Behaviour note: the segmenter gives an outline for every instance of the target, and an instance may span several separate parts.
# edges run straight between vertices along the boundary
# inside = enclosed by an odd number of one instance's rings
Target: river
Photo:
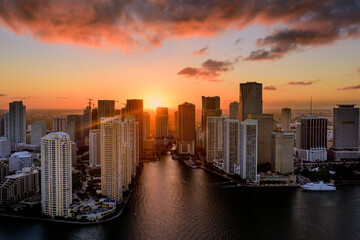
[[[219,176],[208,173],[201,169],[193,169],[186,166],[183,162],[173,160],[168,156],[162,156],[160,161],[145,163],[138,183],[122,216],[112,222],[96,225],[82,226],[47,222],[0,218],[0,239],[148,239],[294,239],[360,239],[360,186],[340,186],[336,192],[304,192],[298,188],[247,188],[237,187]]]

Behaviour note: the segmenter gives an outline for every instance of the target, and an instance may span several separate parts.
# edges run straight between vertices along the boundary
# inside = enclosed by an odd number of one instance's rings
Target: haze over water
[[[208,173],[200,169],[191,169],[182,162],[173,160],[168,156],[162,156],[161,161],[145,163],[138,183],[121,217],[111,222],[98,225],[81,226],[64,224],[0,218],[0,239],[172,239],[321,239],[360,239],[360,187],[355,186],[338,187],[336,192],[304,192],[299,189],[274,188],[270,189],[260,188],[239,188],[220,177]]]

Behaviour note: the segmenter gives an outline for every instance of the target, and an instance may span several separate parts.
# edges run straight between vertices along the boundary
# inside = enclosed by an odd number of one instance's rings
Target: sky
[[[227,109],[230,102],[239,100],[239,83],[254,81],[263,83],[263,104],[265,109],[276,109],[284,107],[299,108],[308,108],[311,96],[314,108],[330,108],[340,103],[360,103],[360,0],[334,0],[297,0],[289,1],[281,0],[265,1],[247,0],[241,1],[219,0],[196,1],[184,0],[128,0],[122,1],[90,0],[0,0],[0,109],[7,109],[9,101],[22,100],[29,109],[80,109],[85,107],[89,99],[115,99],[117,108],[123,107],[127,99],[144,98],[144,108],[162,106],[173,108],[186,101],[194,104],[201,109],[201,96],[220,96],[222,109]]]

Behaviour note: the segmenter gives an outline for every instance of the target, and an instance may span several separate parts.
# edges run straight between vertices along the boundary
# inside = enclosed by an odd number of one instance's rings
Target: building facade
[[[53,127],[52,131],[57,132],[65,132],[66,130],[66,117],[54,117],[53,120]]]
[[[286,174],[294,172],[294,159],[293,150],[295,134],[291,132],[282,132],[278,131],[272,133],[271,152],[271,168],[272,172],[277,172],[281,174]]]
[[[135,120],[138,122],[139,128],[142,131],[139,131],[138,145],[139,147],[139,158],[142,159],[143,157],[143,140],[144,138],[143,133],[144,135],[143,126],[144,128],[143,121],[143,100],[141,99],[128,99],[126,105],[126,114],[135,116]]]
[[[46,122],[44,121],[35,121],[31,126],[31,144],[34,145],[40,145],[41,139],[42,137],[46,135],[47,131],[46,126]]]
[[[11,103],[9,103],[9,111],[6,115],[5,120],[5,136],[10,142],[12,146],[12,149],[15,149],[15,145],[18,143],[26,143],[26,108],[23,104],[22,101],[15,101]]]
[[[159,140],[161,140],[157,143],[167,144],[168,132],[169,132],[168,127],[169,129],[169,123],[168,108],[162,107],[158,107],[156,108],[155,125],[155,138]]]
[[[281,114],[282,127],[283,131],[289,132],[290,130],[291,132],[291,109],[289,108],[282,108],[282,116]]]
[[[91,167],[100,167],[101,165],[101,144],[100,129],[91,129],[89,133],[89,162]]]
[[[190,103],[186,102],[178,106],[178,147],[177,149],[179,154],[194,154],[195,152],[195,142],[196,138],[195,133],[195,105]]]
[[[263,105],[262,98],[262,85],[261,83],[253,82],[248,82],[246,83],[242,83],[240,84],[239,105],[239,121],[243,121],[247,119],[248,118],[248,114],[262,114]]]
[[[229,119],[239,119],[239,102],[235,101],[229,104]]]
[[[11,144],[9,140],[5,137],[0,137],[0,158],[5,158],[9,156],[10,156],[11,152]]]
[[[9,171],[12,172],[16,171],[20,171],[24,168],[27,168],[32,166],[33,164],[33,159],[32,154],[26,151],[22,151],[20,152],[16,152],[12,154],[9,158]]]

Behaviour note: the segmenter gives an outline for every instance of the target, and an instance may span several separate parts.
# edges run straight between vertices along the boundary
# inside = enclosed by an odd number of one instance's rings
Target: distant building
[[[65,132],[66,130],[66,117],[54,117],[53,120],[53,127],[52,131],[57,132]]]
[[[26,108],[23,104],[22,101],[15,101],[11,103],[9,103],[9,111],[6,115],[5,120],[4,126],[5,124],[5,135],[12,145],[12,149],[15,149],[15,144],[20,143],[26,143]]]
[[[113,100],[98,100],[98,116],[99,122],[101,118],[106,117],[114,117],[115,115],[115,101]]]
[[[6,115],[1,115],[0,118],[0,137],[3,136],[5,136],[5,119]]]
[[[89,133],[92,128],[92,114],[91,103],[88,104],[90,105],[86,107],[83,111],[83,134],[85,139],[87,139],[89,137]]]
[[[46,122],[44,121],[35,121],[31,126],[31,144],[34,145],[40,145],[41,139],[42,137],[46,135],[47,131],[46,126]]]
[[[70,213],[69,208],[72,202],[72,183],[71,160],[71,143],[70,136],[63,132],[52,132],[42,138],[41,143],[41,197],[42,213],[53,218],[57,216],[60,217],[69,217]]]
[[[0,205],[12,205],[32,196],[36,195],[40,190],[40,175],[38,170],[33,170],[29,168],[24,168],[21,173],[13,174],[15,175],[10,175],[5,177],[0,184]]]
[[[9,170],[10,172],[19,171],[24,168],[31,167],[33,164],[33,159],[31,153],[30,153],[26,151],[21,151],[23,152],[16,152],[12,154],[9,158]]]
[[[9,175],[9,168],[8,163],[7,163],[4,161],[0,161],[0,182],[2,182],[2,181],[5,177]]]
[[[290,173],[294,171],[294,158],[293,153],[294,139],[295,135],[291,132],[282,132],[278,131],[272,133],[271,152],[271,168],[272,172],[277,172],[281,174],[285,174]]]
[[[224,159],[224,122],[227,118],[224,116],[218,117],[212,116],[208,116],[206,126],[207,126],[206,133],[206,161],[209,165],[214,163],[217,167],[222,168],[223,163]]]
[[[229,119],[239,119],[239,102],[235,101],[229,104]]]
[[[273,131],[274,119],[273,114],[248,114],[248,118],[255,119],[258,121],[258,156],[257,154],[259,164],[270,163],[271,161],[271,135]]]
[[[10,156],[11,152],[11,145],[10,141],[6,138],[4,137],[0,137],[0,158],[5,158],[9,156]]]
[[[224,124],[224,171],[228,173],[229,174],[236,174],[236,166],[239,165],[240,161],[240,124],[238,120],[239,119],[225,119]]]
[[[359,119],[359,108],[355,108],[355,104],[341,104],[337,106],[339,107],[333,109],[333,145],[330,151],[331,157],[336,160],[347,159],[358,159],[360,156],[360,152]]]
[[[309,162],[318,161],[323,161],[327,160],[327,117],[319,117],[311,115],[307,116],[301,118],[301,124],[299,128],[300,132],[299,140],[300,140],[299,158],[303,161],[311,161]]]
[[[99,121],[98,114],[98,110],[99,109],[95,108],[93,109],[92,110],[92,129],[98,129],[99,127]]]
[[[77,145],[78,146],[83,146],[84,144],[84,132],[83,115],[69,115],[67,116],[66,133],[68,133],[69,134],[71,141],[75,142]]]
[[[206,129],[207,117],[212,116],[218,116],[218,117],[222,115],[222,111],[220,108],[220,98],[219,96],[209,97],[202,96],[202,113],[201,124],[203,132],[206,132]]]
[[[141,99],[127,99],[126,108],[126,114],[135,116],[135,120],[138,122],[139,126],[139,136],[138,140],[139,150],[139,158],[142,159],[143,157],[143,140],[144,138],[143,133],[144,135],[143,128],[144,128],[143,121],[143,100]]]
[[[158,107],[156,108],[155,125],[155,138],[157,139],[157,143],[160,144],[167,144],[168,132],[169,123],[168,120],[168,108],[162,107]]]
[[[98,129],[92,129],[94,130],[90,130],[89,137],[89,162],[90,166],[95,167],[100,167],[101,165],[101,145],[100,130]]]
[[[248,118],[248,114],[262,114],[263,103],[262,100],[262,85],[261,83],[253,82],[248,82],[246,83],[241,83],[240,86],[239,108],[239,121],[243,121],[247,119]]]
[[[178,106],[178,133],[179,131],[178,138],[178,147],[177,149],[179,154],[194,154],[195,152],[195,105],[190,103],[186,102]]]
[[[175,138],[179,139],[179,112],[177,111],[175,111],[174,114],[175,130]]]
[[[143,112],[143,132],[144,140],[150,137],[150,114],[147,112]]]
[[[291,109],[289,108],[282,108],[282,118],[281,116],[282,123],[282,127],[283,131],[287,131],[287,132],[291,131]]]

